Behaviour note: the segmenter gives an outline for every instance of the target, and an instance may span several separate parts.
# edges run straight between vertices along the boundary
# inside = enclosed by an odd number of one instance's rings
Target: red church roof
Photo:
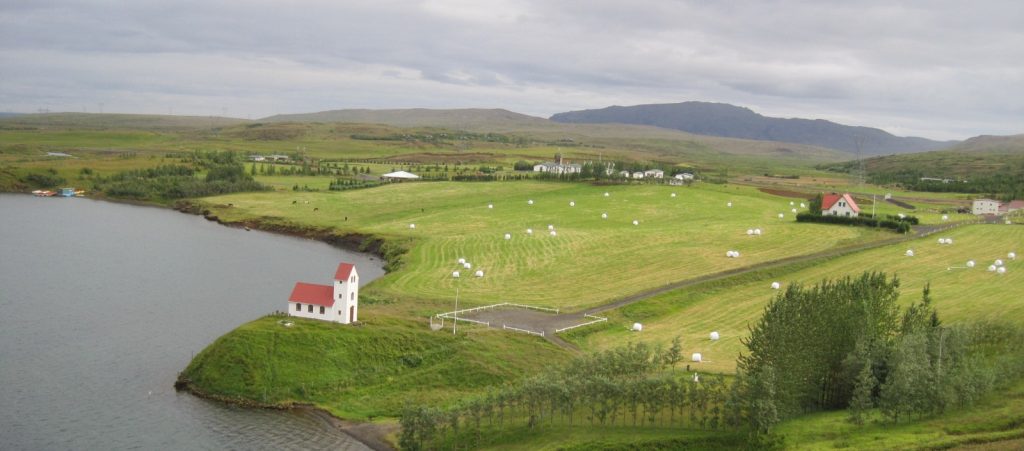
[[[841,195],[836,193],[831,193],[823,196],[821,208],[823,210],[829,210],[835,203],[841,199],[844,199],[853,211],[859,213],[860,209],[856,203],[848,193],[845,193]]]
[[[350,263],[340,263],[338,267],[335,275],[334,280],[348,281],[348,279],[354,267],[354,265]]]
[[[327,307],[333,307],[334,303],[333,294],[333,286],[313,284],[301,282],[297,282],[289,298],[289,302],[297,302],[324,306]]]

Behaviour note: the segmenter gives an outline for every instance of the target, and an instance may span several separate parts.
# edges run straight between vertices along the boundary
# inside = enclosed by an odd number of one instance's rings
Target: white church
[[[297,282],[289,298],[287,312],[292,316],[349,324],[357,321],[358,315],[358,301],[359,277],[354,264],[341,262],[335,273],[333,285],[323,285]]]

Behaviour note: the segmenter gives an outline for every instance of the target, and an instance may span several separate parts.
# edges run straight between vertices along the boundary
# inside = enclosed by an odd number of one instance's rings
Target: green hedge
[[[807,212],[797,214],[796,222],[806,222],[832,224],[838,224],[873,227],[888,228],[900,233],[905,233],[910,231],[911,224],[917,224],[918,220],[916,217],[908,216],[902,219],[896,216],[889,215],[884,219],[880,219],[876,217],[864,216],[853,217],[824,215],[818,215]]]

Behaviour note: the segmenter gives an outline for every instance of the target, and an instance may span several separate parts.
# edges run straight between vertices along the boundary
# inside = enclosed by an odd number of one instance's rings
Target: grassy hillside
[[[583,330],[572,336],[584,349],[607,349],[629,338],[667,344],[677,335],[682,336],[686,354],[701,352],[706,361],[692,366],[708,371],[734,371],[736,357],[744,348],[740,340],[748,335],[747,325],[754,323],[761,314],[763,307],[776,292],[769,287],[776,280],[784,286],[792,283],[813,284],[823,279],[859,274],[864,271],[882,271],[895,274],[901,279],[901,302],[905,305],[919,299],[922,287],[930,283],[932,297],[942,319],[951,322],[983,320],[1004,320],[1024,322],[1024,304],[1018,291],[1010,288],[1024,284],[1024,260],[1007,260],[1008,251],[1020,253],[1024,239],[1024,227],[1003,225],[971,225],[904,243],[886,246],[826,261],[752,274],[722,283],[712,283],[667,293],[608,313],[612,319],[606,327]],[[1009,271],[1004,276],[988,272],[987,267],[997,259],[1003,259]],[[635,321],[645,325],[641,335],[630,332],[629,327]],[[937,237],[954,238],[953,245],[937,245]],[[722,339],[710,342],[708,333],[718,330]],[[965,268],[968,259],[976,262],[976,268]],[[914,249],[914,257],[904,256],[906,249]]]
[[[867,174],[884,173],[893,173],[916,170],[924,171],[928,177],[963,179],[981,175],[991,175],[1010,170],[1016,171],[1024,167],[1024,135],[1012,136],[982,136],[969,139],[949,149],[922,153],[884,156],[865,159],[864,164]],[[823,166],[838,171],[851,171],[857,168],[855,161]]]
[[[596,305],[673,282],[786,257],[893,237],[889,231],[795,223],[788,200],[743,187],[708,185],[690,188],[646,185],[601,187],[553,182],[463,183],[442,182],[396,184],[373,189],[332,193],[251,193],[208,198],[205,206],[225,221],[247,221],[267,217],[271,223],[294,223],[347,232],[365,233],[413,243],[400,270],[389,274],[370,286],[373,294],[389,298],[412,300],[450,299],[457,283],[448,276],[462,256],[487,273],[485,278],[462,280],[462,295],[467,304],[508,301],[560,307],[573,310]],[[749,228],[761,228],[764,233],[759,238],[745,235]],[[741,258],[725,258],[728,250],[740,250]],[[547,225],[553,225],[558,236],[550,236]]]
[[[164,115],[93,113],[47,113],[43,114],[28,114],[4,117],[0,117],[0,130],[9,129],[33,129],[37,128],[58,129],[130,129],[153,130],[180,130],[197,129],[229,126],[249,122],[245,119],[211,116],[182,116]]]
[[[373,305],[364,305],[362,315],[366,320],[358,327],[280,316],[268,316],[243,325],[220,338],[195,357],[179,378],[201,392],[217,394],[221,398],[250,400],[265,404],[312,403],[346,419],[367,419],[380,416],[396,416],[406,402],[443,406],[456,400],[521,377],[538,368],[559,363],[569,357],[566,352],[535,337],[475,329],[465,329],[460,335],[431,331],[425,320],[392,318],[375,314]],[[284,321],[294,323],[287,328]]]

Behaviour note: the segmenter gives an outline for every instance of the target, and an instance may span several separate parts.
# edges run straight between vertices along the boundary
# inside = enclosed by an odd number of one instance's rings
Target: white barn
[[[288,300],[288,315],[293,316],[348,324],[358,321],[358,301],[359,277],[354,264],[341,262],[337,268],[333,285],[323,285],[297,282]]]
[[[860,213],[860,209],[852,198],[848,193],[841,194],[833,193],[822,196],[821,214],[825,216],[829,215],[838,216],[857,217]]]
[[[664,178],[664,171],[659,169],[652,169],[644,171],[644,176],[647,178]]]
[[[988,199],[975,199],[972,204],[972,213],[975,215],[995,215],[1000,213],[1001,202],[996,200]]]

